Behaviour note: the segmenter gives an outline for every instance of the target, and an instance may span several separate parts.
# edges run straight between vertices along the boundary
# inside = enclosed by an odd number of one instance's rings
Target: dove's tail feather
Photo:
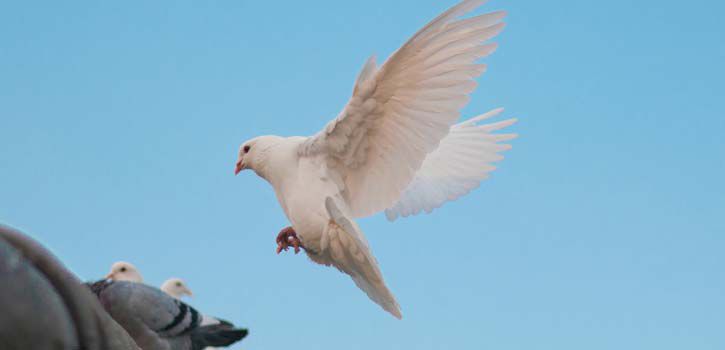
[[[232,328],[228,325],[224,324],[216,324],[197,328],[191,336],[192,344],[192,348],[195,350],[211,346],[216,347],[226,347],[242,339],[248,335],[248,330],[241,328]]]
[[[370,251],[364,237],[355,223],[348,219],[339,208],[333,199],[328,197],[325,204],[330,218],[326,231],[323,235],[321,246],[326,257],[309,255],[313,260],[328,265],[333,265],[341,271],[351,276],[356,285],[366,293],[368,297],[398,319],[402,319],[400,307],[395,298],[386,285],[375,258]]]

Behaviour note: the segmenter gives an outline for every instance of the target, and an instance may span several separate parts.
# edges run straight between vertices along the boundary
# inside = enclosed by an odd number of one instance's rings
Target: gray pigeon
[[[73,349],[96,350],[139,350],[129,334],[109,317],[92,293],[48,251],[39,244],[16,230],[0,225],[0,318],[0,349]]]
[[[168,295],[159,289],[143,284],[126,281],[102,280],[88,285],[97,296],[105,309],[131,336],[143,350],[199,350],[209,346],[228,346],[244,338],[249,332],[245,329],[236,328],[230,323],[224,320],[219,324],[201,326],[202,314],[188,305]]]

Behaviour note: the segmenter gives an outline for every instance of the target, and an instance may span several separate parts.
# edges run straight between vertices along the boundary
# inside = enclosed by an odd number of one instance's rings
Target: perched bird
[[[107,279],[119,281],[126,281],[139,283],[143,283],[143,279],[141,273],[133,264],[123,261],[119,261],[111,265],[111,270],[106,276]],[[161,290],[174,298],[179,299],[184,295],[193,296],[193,294],[182,279],[178,278],[170,278],[161,285]],[[222,321],[214,317],[206,315],[202,315],[202,325],[209,325],[222,323]]]
[[[112,264],[110,272],[106,276],[106,278],[118,281],[127,281],[139,283],[143,282],[142,276],[137,268],[132,264],[124,261],[120,261]]]
[[[105,311],[93,294],[47,250],[38,243],[16,230],[0,225],[0,294],[0,349],[73,349],[96,350],[139,350],[138,346],[123,328],[116,323]]]
[[[187,287],[186,282],[179,278],[171,278],[162,283],[161,290],[174,298],[179,299],[185,295],[193,297],[192,291]],[[224,323],[225,321],[219,319],[211,316],[206,315],[202,315],[201,325],[210,325]]]
[[[187,286],[184,280],[177,278],[171,278],[162,283],[161,290],[174,298],[179,299],[185,295],[193,297],[193,293]],[[201,325],[210,325],[224,323],[224,321],[211,316],[206,315],[202,315]]]
[[[160,289],[169,295],[177,299],[181,299],[185,295],[193,297],[193,293],[187,286],[184,280],[177,278],[170,278],[163,283]],[[224,323],[225,321],[206,315],[202,315],[201,325],[204,326]],[[211,347],[207,347],[203,350],[213,350],[217,348]]]
[[[185,295],[193,297],[193,293],[187,286],[184,280],[177,278],[170,278],[163,283],[160,288],[163,291],[174,298],[179,299]]]
[[[127,281],[139,283],[143,283],[144,281],[140,272],[136,266],[128,262],[122,261],[113,263],[110,271],[106,276],[107,279],[118,281]],[[181,278],[168,278],[160,287],[160,289],[175,298],[179,299],[185,295],[193,296],[192,292]]]
[[[354,85],[352,97],[339,115],[317,134],[309,137],[260,136],[241,144],[234,174],[250,169],[271,184],[291,226],[283,229],[277,237],[277,252],[293,247],[297,254],[302,247],[313,262],[335,267],[352,277],[353,281],[374,301],[397,318],[402,317],[399,305],[387,287],[366,239],[354,219],[385,211],[389,219],[432,210],[471,191],[495,169],[490,163],[503,159],[498,153],[511,148],[499,142],[511,139],[516,135],[498,135],[491,132],[513,124],[513,119],[491,124],[478,124],[502,111],[497,110],[454,125],[477,83],[473,80],[485,71],[486,66],[475,62],[495,51],[497,45],[487,42],[502,31],[505,12],[501,11],[460,19],[483,4],[485,0],[465,0],[433,20],[418,32],[378,68],[374,56],[365,64]]]
[[[105,279],[89,285],[111,317],[125,329],[142,349],[147,350],[165,349],[184,350],[199,350],[209,346],[228,346],[244,338],[248,333],[247,329],[235,328],[231,323],[224,321],[218,324],[202,326],[201,322],[202,316],[197,310],[157,289],[140,283],[124,281],[116,281]]]

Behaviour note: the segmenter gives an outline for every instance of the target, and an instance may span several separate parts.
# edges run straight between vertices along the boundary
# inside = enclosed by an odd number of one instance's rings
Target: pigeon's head
[[[173,297],[178,299],[185,295],[192,297],[194,296],[192,292],[187,286],[183,279],[177,278],[171,278],[165,281],[161,287],[162,290]]]
[[[237,161],[235,167],[235,175],[240,173],[242,170],[251,169],[258,173],[264,165],[267,159],[267,155],[269,150],[280,143],[283,138],[276,136],[260,136],[244,142],[240,147]]]
[[[105,278],[120,281],[127,281],[139,283],[143,282],[142,277],[138,270],[133,264],[126,262],[121,261],[113,264],[110,271]]]

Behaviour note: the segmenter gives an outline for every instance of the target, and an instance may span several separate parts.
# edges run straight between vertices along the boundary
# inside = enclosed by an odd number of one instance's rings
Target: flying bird
[[[105,309],[117,323],[121,325],[143,350],[164,350],[168,349],[189,350],[200,350],[210,346],[228,346],[242,339],[247,335],[248,331],[242,328],[235,328],[233,324],[226,321],[212,325],[202,325],[202,315],[194,308],[170,296],[158,289],[144,284],[126,281],[116,281],[105,279],[88,285],[98,298]]]
[[[296,254],[302,248],[313,262],[335,267],[348,275],[377,304],[397,318],[402,318],[399,304],[387,286],[367,241],[354,219],[385,211],[388,219],[428,212],[471,191],[495,169],[492,163],[503,159],[499,153],[511,147],[501,142],[513,139],[516,135],[491,133],[515,123],[515,119],[487,124],[480,123],[503,112],[500,108],[458,124],[461,109],[469,102],[468,96],[478,84],[473,80],[485,71],[486,65],[476,62],[496,51],[496,44],[487,42],[503,31],[506,12],[501,11],[465,18],[460,18],[484,4],[485,0],[465,0],[447,11],[421,29],[389,58],[382,66],[378,66],[374,56],[367,61],[355,82],[352,97],[339,115],[315,135],[308,137],[260,136],[241,144],[234,174],[250,169],[271,184],[291,226],[283,229],[277,237],[277,252],[294,248]]]

